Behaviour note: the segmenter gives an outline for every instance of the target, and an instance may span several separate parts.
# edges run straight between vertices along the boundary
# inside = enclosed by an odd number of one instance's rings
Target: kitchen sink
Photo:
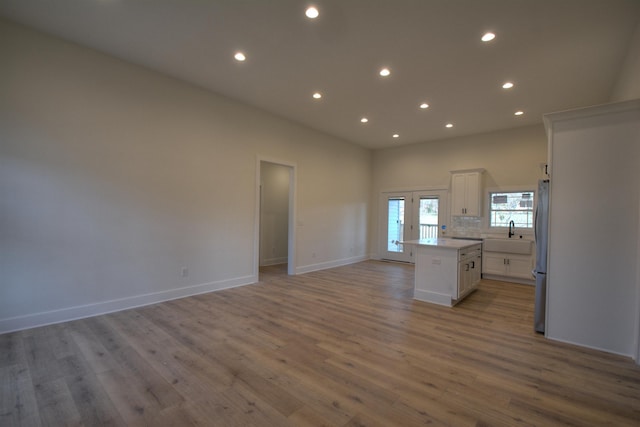
[[[528,240],[516,239],[501,239],[484,239],[483,244],[483,250],[490,252],[498,252],[518,254],[530,254],[531,252],[533,242]]]

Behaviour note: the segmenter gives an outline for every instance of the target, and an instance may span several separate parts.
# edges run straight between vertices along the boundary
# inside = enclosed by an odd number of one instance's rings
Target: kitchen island
[[[403,244],[416,246],[415,255],[415,272],[414,299],[452,307],[477,288],[481,278],[482,254],[482,245],[480,241],[445,238],[430,238],[410,241],[404,241]]]

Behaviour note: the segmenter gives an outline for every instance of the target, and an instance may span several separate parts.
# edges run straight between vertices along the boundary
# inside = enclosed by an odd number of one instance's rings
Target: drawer
[[[479,245],[475,245],[470,247],[464,248],[459,250],[458,259],[460,261],[462,261],[476,258],[482,255],[482,248],[480,244]]]

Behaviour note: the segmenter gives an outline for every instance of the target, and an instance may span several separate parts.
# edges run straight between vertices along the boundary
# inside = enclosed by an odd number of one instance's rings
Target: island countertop
[[[403,244],[421,246],[437,247],[442,248],[459,249],[464,248],[482,243],[476,240],[455,239],[449,238],[425,238],[427,239],[412,240],[400,242]]]

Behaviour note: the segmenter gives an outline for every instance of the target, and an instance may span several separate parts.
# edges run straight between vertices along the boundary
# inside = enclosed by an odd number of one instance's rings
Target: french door
[[[399,243],[408,240],[415,240],[425,238],[436,238],[441,236],[446,217],[446,191],[395,192],[387,192],[383,193],[380,217],[382,221],[380,248],[381,258],[386,259],[405,262],[413,262],[413,246]]]

